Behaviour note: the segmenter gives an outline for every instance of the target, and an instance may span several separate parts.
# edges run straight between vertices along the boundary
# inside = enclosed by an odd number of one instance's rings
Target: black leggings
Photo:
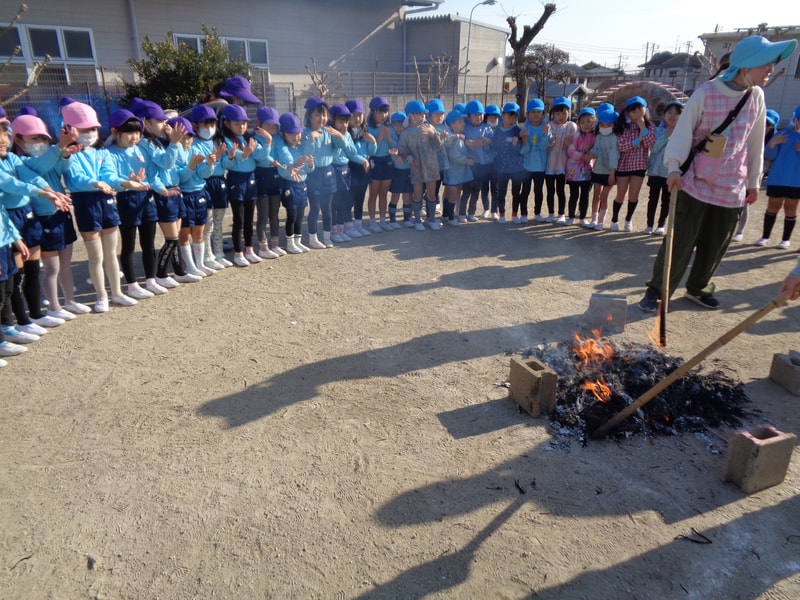
[[[40,268],[38,260],[31,260],[23,263],[23,269],[15,274],[13,278],[13,288],[10,300],[12,309],[18,324],[25,325],[30,323],[29,314],[30,318],[37,319],[44,316],[41,307],[41,297]]]
[[[135,283],[136,279],[134,264],[134,257],[137,228],[139,235],[139,240],[142,256],[142,261],[146,278],[155,278],[156,270],[155,245],[156,222],[142,224],[138,226],[119,226],[120,235],[122,243],[120,261],[127,284]]]
[[[658,220],[658,226],[663,227],[669,212],[670,196],[666,182],[666,178],[651,176],[648,182],[650,187],[647,211],[647,227],[653,227],[655,223],[655,217],[660,197],[661,203],[661,208]]]
[[[164,246],[160,250],[157,261],[157,272],[156,276],[159,278],[167,278],[167,267],[170,261],[172,261],[175,274],[179,276],[185,275],[186,273],[182,258],[179,251],[177,238],[171,238],[165,240]]]
[[[300,235],[302,227],[303,210],[298,211],[296,208],[286,208],[285,234],[287,238],[294,235]]]
[[[12,276],[0,282],[0,322],[2,325],[13,326],[14,324],[10,300],[13,291],[14,281],[14,277]],[[2,334],[0,331],[0,342],[4,341]]]
[[[569,182],[570,197],[569,198],[568,215],[571,220],[578,217],[582,220],[586,218],[589,204],[589,195],[592,185],[592,181],[581,181],[579,182]]]
[[[549,214],[555,214],[555,195],[558,195],[558,215],[564,215],[566,206],[565,183],[565,174],[558,174],[556,175],[545,175],[545,180],[547,192],[547,203]]]
[[[232,226],[232,241],[235,252],[239,253],[243,252],[242,241],[242,237],[244,240],[244,247],[252,247],[253,243],[253,220],[255,209],[256,200],[248,200],[242,201],[230,199],[229,202],[232,212],[233,219]]]

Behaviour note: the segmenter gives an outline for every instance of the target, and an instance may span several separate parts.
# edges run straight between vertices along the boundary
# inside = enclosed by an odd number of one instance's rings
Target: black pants
[[[244,251],[242,244],[242,238],[244,242],[244,247],[252,247],[253,233],[253,219],[255,211],[255,200],[248,200],[242,201],[229,199],[229,203],[232,211],[233,220],[232,225],[232,241],[235,252],[240,253]]]
[[[661,208],[658,220],[658,226],[663,227],[668,216],[670,200],[670,194],[667,185],[666,178],[657,176],[650,176],[648,180],[649,192],[649,197],[647,211],[647,227],[653,227],[655,222],[655,217],[660,197],[661,203]]]
[[[146,278],[153,278],[156,274],[156,268],[155,247],[154,243],[156,230],[156,222],[142,224],[138,226],[119,226],[120,235],[122,242],[120,260],[127,284],[134,283],[136,279],[133,256],[134,257],[137,229],[139,234],[139,240],[142,256],[142,261]]]
[[[566,205],[565,184],[565,174],[558,174],[556,175],[545,175],[545,180],[547,192],[547,202],[549,214],[555,214],[555,196],[558,195],[558,216],[565,214]]]
[[[571,220],[577,217],[582,220],[586,218],[589,204],[589,196],[592,185],[592,181],[586,181],[574,182],[570,181],[569,186],[570,193],[568,213]]]

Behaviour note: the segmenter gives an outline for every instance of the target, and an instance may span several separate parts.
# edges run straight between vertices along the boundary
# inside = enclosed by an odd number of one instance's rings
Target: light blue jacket
[[[800,151],[795,149],[800,140],[800,133],[791,128],[787,128],[782,131],[788,134],[788,141],[771,148],[767,145],[765,152],[765,159],[774,161],[770,169],[767,181],[768,186],[783,186],[800,188]]]
[[[46,199],[39,199],[38,195],[42,189],[49,187],[46,181],[35,172],[26,166],[17,154],[8,151],[7,157],[0,160],[0,205],[7,209],[20,208],[31,205],[36,214],[53,214],[51,213],[38,213],[36,207],[39,202],[32,206],[32,199],[42,200],[52,207],[52,203]]]
[[[550,133],[544,135],[544,129],[543,125],[535,126],[527,122],[524,126],[528,133],[528,142],[524,144],[521,150],[524,158],[524,167],[526,171],[533,173],[544,173],[546,169],[547,155],[551,137]]]

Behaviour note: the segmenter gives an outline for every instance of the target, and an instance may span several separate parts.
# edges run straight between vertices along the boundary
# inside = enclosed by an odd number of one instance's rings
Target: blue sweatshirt
[[[495,155],[495,169],[497,173],[503,174],[518,173],[524,171],[524,158],[522,154],[522,149],[521,128],[518,125],[508,128],[499,125],[495,130],[490,148]]]
[[[49,149],[37,157],[21,156],[25,165],[40,175],[49,185],[51,189],[63,193],[65,190],[62,181],[62,177],[69,168],[73,157],[64,158],[61,148],[57,144],[53,144]]]
[[[800,142],[800,133],[791,128],[787,128],[782,131],[788,134],[788,140],[781,144],[776,144],[774,148],[770,148],[768,144],[765,150],[765,159],[773,160],[768,179],[768,186],[783,186],[800,188],[800,152],[795,149],[796,145]]]
[[[0,205],[7,209],[21,208],[30,205],[36,214],[53,214],[48,212],[43,213],[37,212],[37,207],[46,208],[40,201],[46,202],[52,208],[52,204],[49,200],[37,197],[41,190],[48,187],[48,183],[35,172],[27,167],[20,158],[15,154],[8,152],[7,157],[0,160]],[[32,202],[35,197],[36,203]]]
[[[175,165],[178,157],[184,150],[179,144],[170,143],[165,149],[157,141],[142,139],[138,145],[147,159],[147,179],[150,183],[152,190],[163,196],[166,189],[178,187],[179,183],[179,174]]]
[[[494,131],[488,124],[484,123],[476,127],[471,125],[468,119],[464,131],[466,141],[472,141],[484,138],[493,139]],[[491,164],[494,160],[494,156],[489,145],[474,149],[470,149],[468,144],[467,146],[470,156],[474,157],[476,164],[484,165]]]
[[[0,204],[0,247],[8,246],[21,239],[19,232],[11,221],[5,209]],[[5,281],[7,278],[7,274],[3,272],[4,273],[0,273],[0,281]]]
[[[544,135],[544,129],[543,125],[535,126],[526,121],[525,128],[528,133],[528,142],[523,147],[521,151],[524,158],[524,167],[526,171],[533,173],[544,173],[546,169],[547,155],[551,137],[550,133]]]
[[[312,140],[310,136],[313,130],[306,128],[303,132],[303,139],[304,143],[307,147],[307,153],[314,157],[315,169],[329,167],[333,162],[334,155],[337,148],[343,150],[346,148],[346,136],[339,138],[333,136],[324,128],[316,131],[321,135]]]
[[[234,142],[229,138],[224,138],[228,151],[222,158],[222,167],[230,171],[245,173],[254,173],[256,165],[256,157],[263,158],[265,150],[263,146],[259,143],[257,138],[252,138],[256,140],[256,148],[252,154],[245,158],[242,151],[247,145],[246,139],[242,136],[236,136],[236,140],[238,140],[240,148],[236,150],[233,160],[229,158],[228,152],[234,148]]]
[[[141,150],[138,145],[131,148],[123,149],[116,145],[111,145],[106,149],[107,153],[106,158],[101,165],[99,172],[101,180],[107,183],[118,192],[126,191],[130,191],[121,185],[131,179],[131,171],[135,175],[139,170],[143,168],[147,171],[147,158]],[[146,185],[150,184],[146,178],[142,183]]]
[[[288,147],[281,137],[280,139],[275,140],[274,149],[275,158],[284,168],[278,168],[278,171],[282,178],[293,181],[291,172],[291,168],[300,157],[308,154],[308,149],[304,147],[304,143],[299,144],[297,147]],[[315,169],[307,164],[300,168],[301,178],[305,182],[308,173]]]
[[[97,149],[89,147],[73,155],[71,165],[64,175],[64,181],[67,187],[72,193],[81,192],[99,192],[94,184],[102,180],[100,176],[100,169],[109,152],[105,148]]]

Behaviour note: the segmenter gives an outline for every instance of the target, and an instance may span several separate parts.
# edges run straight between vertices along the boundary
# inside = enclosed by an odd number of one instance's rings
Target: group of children
[[[90,278],[96,294],[94,312],[107,312],[110,304],[129,306],[184,283],[192,283],[232,265],[241,267],[287,254],[297,254],[400,227],[438,230],[443,223],[436,216],[440,195],[444,222],[451,226],[476,221],[480,199],[484,218],[506,223],[506,193],[511,184],[511,222],[528,223],[528,197],[534,191],[534,220],[559,225],[579,224],[594,230],[604,229],[610,191],[617,186],[609,228],[618,232],[621,209],[627,197],[624,231],[629,231],[645,175],[650,188],[646,233],[663,234],[668,205],[663,151],[683,108],[679,102],[668,102],[659,128],[650,123],[644,98],[631,97],[619,115],[611,104],[582,109],[573,123],[569,98],[556,98],[547,118],[542,100],[530,100],[523,120],[517,103],[485,107],[476,99],[447,111],[440,100],[407,102],[404,111],[391,112],[389,102],[378,95],[366,107],[358,98],[330,106],[320,97],[306,100],[304,118],[261,105],[254,125],[236,95],[217,112],[209,105],[197,105],[184,117],[169,117],[157,103],[137,98],[108,117],[109,138],[100,139],[98,116],[90,106],[65,97],[60,101],[63,124],[54,138],[34,110],[25,110],[12,121],[0,115],[0,357],[18,354],[48,330],[93,309],[76,301],[71,268],[72,246],[80,234],[87,249]],[[780,151],[791,148],[797,156],[796,134],[783,132],[771,139],[777,166],[786,161]],[[232,214],[232,259],[225,258],[222,226],[229,207]],[[140,285],[133,259],[138,236],[145,282]],[[285,247],[280,246],[279,210],[285,208]],[[157,227],[166,241],[160,249],[154,248]],[[308,242],[300,240],[305,206]],[[783,177],[775,175],[777,191],[786,193]],[[798,201],[781,201],[787,216]],[[800,108],[793,119],[798,130]],[[120,265],[127,289],[122,290]]]

